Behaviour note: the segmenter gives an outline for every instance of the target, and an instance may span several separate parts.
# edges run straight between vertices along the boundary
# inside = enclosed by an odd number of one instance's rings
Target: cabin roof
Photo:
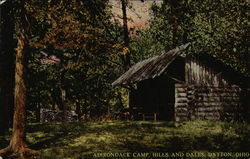
[[[228,79],[233,80],[235,84],[244,86],[249,88],[250,86],[250,76],[249,76],[246,74],[244,74],[238,70],[234,68],[228,64],[224,62],[220,59],[211,55],[212,54],[203,53],[201,53],[197,55],[190,54],[192,55],[186,55],[185,58],[189,57],[193,57],[210,64],[210,67],[212,67],[212,66],[217,69],[219,69],[222,74],[226,75]]]
[[[125,85],[135,83],[144,80],[152,78],[154,78],[161,75],[167,68],[175,59],[178,55],[188,47],[190,43],[187,43],[165,53],[152,57],[137,63],[134,65],[127,71],[123,74],[116,80],[112,83],[113,86],[118,85]]]

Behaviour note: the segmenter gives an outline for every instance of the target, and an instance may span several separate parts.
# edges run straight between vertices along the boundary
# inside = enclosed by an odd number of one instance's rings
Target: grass
[[[110,121],[108,122],[90,122],[68,123],[37,123],[29,124],[27,130],[27,140],[29,147],[39,151],[42,159],[83,159],[94,158],[94,154],[101,153],[126,153],[161,152],[159,153],[176,152],[204,153],[213,152],[250,152],[250,124],[237,124],[209,121],[172,122],[157,122],[135,121]],[[1,137],[0,140],[0,149],[6,146],[10,137],[6,136],[5,138]],[[150,158],[142,155],[138,158]]]

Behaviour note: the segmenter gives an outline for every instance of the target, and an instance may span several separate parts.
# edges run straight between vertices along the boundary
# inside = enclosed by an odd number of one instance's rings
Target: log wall
[[[249,104],[247,104],[246,99],[246,93],[241,88],[237,86],[225,87],[207,86],[201,85],[176,84],[175,87],[175,119],[177,121],[198,119],[203,120],[213,120],[232,121],[236,121],[243,120],[244,116],[244,112],[246,112],[246,108],[249,108]]]

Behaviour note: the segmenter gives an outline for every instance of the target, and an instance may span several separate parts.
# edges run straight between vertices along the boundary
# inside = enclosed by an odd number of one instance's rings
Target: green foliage
[[[143,33],[138,34],[138,40],[135,41],[135,46],[140,46],[142,39],[144,44],[149,44],[143,46],[144,51],[140,48],[135,48],[135,52],[158,52],[158,49],[163,47],[167,50],[175,47],[187,42],[193,42],[189,53],[195,54],[205,52],[220,59],[237,70],[244,73],[249,74],[250,73],[249,66],[250,57],[247,37],[249,34],[249,25],[248,21],[249,13],[246,9],[250,6],[249,1],[239,0],[241,1],[228,1],[220,0],[215,2],[211,0],[199,1],[179,0],[177,1],[165,1],[161,6],[153,5],[152,8],[152,16],[150,23],[150,28],[142,34]],[[173,37],[174,28],[173,30],[174,16],[177,20],[176,37]],[[173,43],[173,38],[176,38],[176,43]],[[135,56],[141,56],[142,53],[139,53]],[[158,47],[160,43],[162,47]],[[175,6],[171,3],[176,3]]]
[[[33,111],[39,111],[39,107],[48,108],[60,108],[61,87],[65,87],[66,93],[66,101],[67,109],[75,110],[78,103],[80,105],[81,113],[90,113],[94,115],[101,115],[113,109],[113,106],[118,106],[122,104],[118,100],[120,96],[119,90],[111,88],[111,84],[117,76],[117,72],[120,71],[119,66],[119,58],[115,53],[119,52],[122,48],[119,41],[121,30],[118,25],[110,21],[111,15],[107,1],[75,1],[67,2],[59,0],[53,1],[38,1],[34,0],[26,4],[26,8],[29,14],[29,20],[32,24],[30,34],[29,32],[30,50],[28,68],[28,103],[29,114],[34,114]],[[47,59],[55,55],[60,61],[53,64],[41,64],[42,59]]]
[[[28,105],[29,113],[32,117],[40,107],[49,108],[59,108],[61,92],[61,88],[65,86],[66,94],[66,104],[68,109],[76,109],[76,105],[80,104],[82,113],[90,113],[94,115],[100,115],[112,111],[116,111],[126,105],[125,94],[125,90],[120,91],[118,88],[111,87],[111,83],[123,72],[122,69],[120,56],[126,54],[128,50],[124,47],[122,26],[116,21],[111,20],[112,14],[107,0],[85,1],[67,1],[57,0],[45,1],[33,0],[26,3],[27,17],[29,25],[29,43],[28,76],[27,80],[28,88]],[[228,1],[220,0],[215,2],[211,0],[199,1],[177,0],[177,7],[173,7],[172,1],[166,1],[160,6],[153,4],[149,28],[144,30],[138,30],[136,37],[130,40],[130,51],[132,64],[152,56],[159,54],[164,50],[166,51],[187,42],[191,41],[192,43],[189,53],[194,53],[206,52],[218,58],[242,72],[249,74],[250,59],[248,43],[248,37],[249,33],[248,24],[248,12],[249,2],[244,0],[236,1]],[[41,65],[41,59],[48,58],[53,55],[60,59],[60,62],[49,65]],[[177,23],[176,34],[174,34],[173,24],[176,17]],[[42,52],[47,54],[46,58]],[[175,44],[173,39],[177,39]]]
[[[153,27],[152,29],[148,30],[144,30],[140,31],[137,33],[138,35],[137,39],[132,41],[131,42],[130,46],[131,46],[132,57],[133,63],[136,63],[145,59],[161,53],[162,53],[162,50],[164,50],[166,45],[160,41],[158,41],[156,37],[160,36],[164,38],[164,36],[157,34],[162,34],[156,30],[155,31]],[[164,39],[163,41],[165,41]]]

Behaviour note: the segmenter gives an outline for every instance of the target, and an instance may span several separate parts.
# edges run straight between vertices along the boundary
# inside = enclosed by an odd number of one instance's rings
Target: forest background
[[[120,111],[128,106],[128,91],[119,87],[112,87],[111,83],[131,66],[137,62],[169,50],[188,42],[192,43],[186,54],[195,54],[206,53],[220,60],[246,76],[250,76],[249,25],[249,12],[250,2],[245,0],[199,0],[195,1],[189,0],[138,1],[126,0],[115,1],[101,0],[50,0],[46,1],[34,0],[27,1],[21,0],[0,0],[1,21],[0,38],[1,42],[0,63],[0,135],[4,137],[13,123],[13,131],[9,146],[0,151],[1,156],[7,152],[19,152],[21,156],[27,152],[33,152],[28,149],[25,140],[26,121],[30,123],[40,121],[40,108],[62,110],[64,119],[67,110],[74,110],[80,115],[87,114],[92,121],[102,119],[108,114],[113,114]],[[140,11],[148,14],[148,16],[135,12],[146,3],[150,11]],[[145,19],[135,25],[135,16],[129,16],[130,12],[135,14],[139,20]],[[242,140],[248,139],[243,134]],[[68,133],[63,127],[62,132]],[[231,141],[241,141],[237,139]],[[237,150],[241,148],[236,146]],[[56,124],[53,128],[57,128]]]
[[[249,39],[249,2],[244,0],[236,1],[232,0],[226,1],[221,0],[216,2],[211,0],[201,1],[180,0],[176,1],[125,1],[128,12],[134,12],[135,16],[127,16],[128,23],[127,34],[123,24],[123,15],[117,13],[122,11],[122,6],[119,1],[62,1],[58,0],[50,1],[39,1],[33,0],[24,3],[24,18],[20,20],[25,24],[25,35],[27,39],[27,51],[25,61],[26,73],[25,80],[27,91],[27,104],[28,120],[33,121],[38,120],[40,108],[76,110],[80,114],[88,113],[92,117],[99,117],[105,114],[118,111],[127,105],[126,93],[124,89],[110,86],[113,81],[126,70],[125,65],[130,66],[139,61],[166,51],[187,42],[193,42],[189,51],[190,55],[205,52],[221,60],[245,75],[249,75],[250,70]],[[21,12],[17,1],[8,1],[1,5],[1,81],[1,121],[11,121],[14,102],[14,89],[15,59],[18,37],[18,16]],[[135,12],[136,8],[146,3],[148,7],[147,16]],[[141,19],[146,18],[146,22],[138,20],[132,21],[136,18]]]
[[[193,1],[189,0],[137,1],[129,1],[125,0],[109,2],[108,0],[82,1],[74,0],[70,1],[64,0],[55,0],[41,1],[37,0],[25,1],[22,8],[22,1],[7,1],[1,5],[1,20],[0,85],[0,103],[1,109],[0,122],[2,133],[11,125],[14,108],[15,66],[18,47],[18,40],[23,36],[27,44],[25,48],[26,52],[24,61],[25,73],[24,79],[26,85],[27,95],[26,106],[28,122],[39,121],[39,112],[40,108],[64,110],[75,110],[79,114],[89,114],[90,118],[97,119],[107,114],[118,112],[128,105],[128,98],[126,90],[118,87],[112,87],[111,83],[132,65],[142,60],[172,49],[187,42],[191,42],[191,46],[186,54],[192,54],[207,53],[219,59],[239,72],[249,76],[250,72],[249,29],[249,1],[241,0],[201,0]],[[138,7],[147,5],[148,11],[143,14],[137,12]],[[125,17],[124,10],[128,13]]]

